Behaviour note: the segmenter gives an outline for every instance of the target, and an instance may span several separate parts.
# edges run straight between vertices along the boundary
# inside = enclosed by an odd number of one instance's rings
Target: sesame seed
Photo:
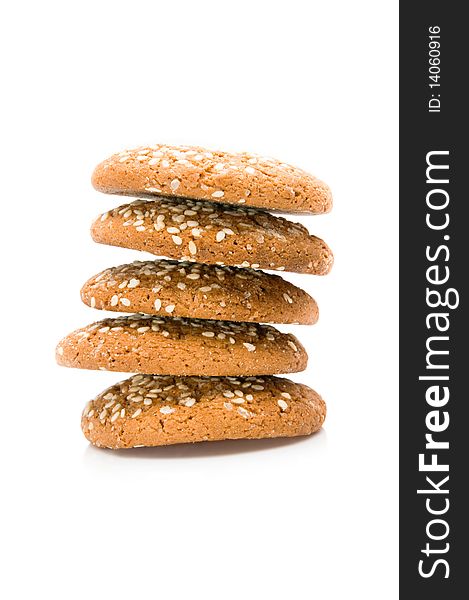
[[[104,411],[103,409],[99,415],[99,419],[101,420],[104,420],[106,418],[107,414],[107,410],[105,408]]]
[[[182,282],[178,282],[177,284],[177,288],[181,290],[185,290],[186,288],[186,284]]]
[[[88,425],[88,429],[91,430],[95,427],[94,426],[92,422],[91,421]]]
[[[110,304],[112,306],[116,306],[118,303],[119,299],[117,295],[113,295],[111,299]]]
[[[144,333],[149,330],[150,330],[150,327],[148,326],[143,326],[138,328],[137,327],[137,332],[140,333]]]
[[[235,339],[233,337],[229,337],[229,340],[231,344],[235,344]]]
[[[131,301],[129,299],[125,298],[121,298],[120,300],[121,304],[127,307],[131,305]]]
[[[97,331],[100,333],[107,333],[110,329],[110,327],[108,326],[106,326],[101,328]]]
[[[222,198],[224,196],[224,192],[221,190],[217,190],[210,195],[215,198]]]
[[[248,343],[243,343],[243,346],[250,352],[252,352],[256,350],[256,346],[252,344]]]
[[[264,390],[264,386],[256,384],[253,384],[251,387],[256,390],[260,391]]]
[[[154,307],[158,312],[161,309],[162,303],[160,299],[156,299],[154,302]]]
[[[243,395],[244,395],[242,391],[237,389],[237,390],[234,391],[235,395],[239,397],[243,397]]]
[[[196,399],[191,397],[189,397],[180,401],[181,404],[187,407],[191,407],[192,406],[196,403]]]
[[[254,168],[250,166],[246,166],[248,167],[245,167],[245,172],[247,172],[249,174],[254,175],[256,172]]]
[[[147,229],[143,226],[138,226],[137,228],[136,226],[136,231],[142,232],[146,230]]]
[[[90,302],[90,306],[93,308],[97,307],[96,306],[96,301],[95,297],[91,297]]]
[[[61,357],[64,353],[64,351],[62,347],[60,345],[57,349],[57,352]]]
[[[199,288],[199,291],[204,292],[209,292],[213,289],[212,288],[211,286],[204,286]]]
[[[193,228],[191,231],[192,236],[195,237],[200,237],[201,233],[201,230],[197,228]]]
[[[180,229],[176,227],[172,226],[166,228],[167,232],[171,234],[176,234],[180,233]]]
[[[202,331],[202,336],[211,338],[215,336],[215,333],[210,331],[204,331],[203,333]]]
[[[172,239],[175,244],[178,245],[182,245],[183,241],[180,237],[176,235],[172,235]]]
[[[174,311],[175,307],[175,305],[174,304],[170,304],[165,307],[165,311],[168,313],[172,313]]]
[[[170,184],[171,191],[175,192],[179,187],[180,185],[180,181],[177,179],[173,179]],[[168,165],[169,167],[169,164]]]
[[[216,235],[216,241],[219,242],[220,242],[225,239],[226,235],[224,231],[218,231]]]
[[[122,419],[125,416],[126,412],[125,408],[122,408],[121,412],[120,410],[120,415]]]
[[[100,220],[101,222],[105,221],[108,217],[109,216],[109,212],[105,212],[107,213],[102,214]]]
[[[241,407],[238,407],[237,412],[242,416],[245,418],[249,418],[250,414],[247,410]]]
[[[127,285],[128,282],[129,281],[125,280],[119,284],[118,288],[120,289],[124,289]]]
[[[292,341],[288,340],[288,342],[287,342],[290,347],[296,352],[298,352],[298,348],[297,347]]]
[[[197,273],[191,273],[187,275],[186,278],[193,280],[196,280],[200,278],[200,275]]]
[[[277,402],[282,411],[285,411],[288,407],[288,405],[286,401],[282,399],[279,399]]]
[[[284,300],[290,304],[294,303],[293,302],[293,299],[288,295],[289,294],[283,293],[283,296]]]
[[[140,280],[134,278],[130,280],[127,287],[129,288],[133,288],[137,287],[140,283]]]
[[[171,406],[164,406],[160,408],[160,413],[168,415],[174,413],[175,411],[175,409],[170,407]]]
[[[137,417],[142,413],[142,409],[140,408],[138,408],[131,416],[132,419]]]
[[[188,245],[189,251],[192,255],[195,255],[197,252],[197,248],[195,243],[191,240]]]
[[[115,422],[119,417],[119,412],[115,412],[112,416],[111,418],[111,422]]]
[[[287,399],[290,399],[291,401],[291,396],[290,394],[286,392],[282,392],[281,395],[283,397]]]
[[[232,399],[233,403],[238,404],[243,404],[244,402],[244,398],[236,397]]]
[[[152,404],[152,399],[150,398],[145,398],[143,402],[145,406],[146,404],[147,406]]]
[[[224,408],[228,410],[232,410],[233,408],[232,404],[229,402],[224,402]]]
[[[229,398],[234,398],[235,396],[236,395],[232,392],[228,390],[224,392],[223,391],[223,396]]]
[[[253,399],[253,395],[249,394],[248,393],[245,397],[247,401],[252,401]]]

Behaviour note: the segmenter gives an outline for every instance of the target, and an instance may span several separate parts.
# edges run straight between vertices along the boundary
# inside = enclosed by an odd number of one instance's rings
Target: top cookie
[[[332,207],[332,197],[329,187],[320,180],[302,170],[272,158],[246,153],[232,153],[217,151],[209,151],[200,147],[155,145],[123,151],[110,157],[97,166],[92,176],[92,183],[96,190],[106,193],[136,196],[150,196],[154,194],[172,197],[180,197],[256,207],[287,212],[318,214],[329,212]]]

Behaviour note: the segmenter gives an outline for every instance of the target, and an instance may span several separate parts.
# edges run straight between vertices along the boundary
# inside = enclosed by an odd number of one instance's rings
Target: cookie
[[[166,375],[194,375],[227,376],[276,374],[300,371],[306,369],[307,355],[303,347],[293,335],[281,333],[271,326],[258,324],[223,321],[188,319],[166,317],[149,317],[141,315],[128,315],[116,318],[108,318],[75,331],[61,341],[56,350],[57,361],[60,365],[77,368]]]
[[[277,270],[282,270],[321,275],[328,273],[333,263],[332,253],[324,241],[309,234],[305,227],[263,211],[189,200],[173,201],[158,197],[151,201],[140,200],[120,206],[100,216],[92,225],[91,233],[95,242],[145,251],[161,256],[204,263]]]
[[[207,150],[199,147],[155,145],[151,147],[141,147],[115,154],[97,166],[92,177],[92,185],[100,192],[136,196],[157,195],[205,200],[290,212],[299,212],[313,214],[325,213],[331,210],[332,198],[330,190],[325,183],[302,170],[272,158],[246,153],[231,153]]]
[[[318,308],[316,302],[304,291],[276,275],[253,270],[185,262],[162,260],[135,262],[107,269],[87,281],[81,290],[81,297],[84,303],[94,308],[112,311],[153,314],[157,315],[251,322],[314,324],[318,318]]]
[[[307,386],[278,377],[184,377],[145,375],[136,375],[107,389],[85,407],[81,422],[84,435],[94,445],[113,449],[232,439],[254,439],[308,435],[320,429],[326,417],[326,405],[320,396]]]

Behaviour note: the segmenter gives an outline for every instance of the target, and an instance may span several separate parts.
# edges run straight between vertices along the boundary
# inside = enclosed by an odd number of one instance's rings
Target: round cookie
[[[302,170],[272,158],[246,153],[231,153],[207,150],[201,147],[156,145],[128,150],[115,154],[97,166],[92,176],[92,185],[100,192],[136,196],[157,195],[205,200],[250,206],[272,210],[317,214],[329,212],[332,206],[331,192],[325,183]]]
[[[276,374],[301,371],[307,367],[307,353],[294,335],[281,333],[271,326],[258,324],[221,321],[143,316],[138,314],[105,319],[75,331],[62,340],[57,347],[56,356],[58,364],[68,367],[138,373],[149,373],[165,375],[194,375],[227,376]]]
[[[92,225],[91,233],[95,242],[145,251],[155,255],[203,263],[288,271],[324,275],[330,271],[333,261],[332,253],[324,241],[309,234],[305,227],[263,211],[189,200],[176,201],[158,197],[151,201],[140,200],[120,206],[101,215]]]
[[[318,320],[318,308],[316,302],[307,293],[278,276],[260,271],[187,262],[180,262],[161,259],[155,261],[135,262],[107,269],[87,281],[81,290],[81,297],[84,303],[94,308],[112,311],[153,314],[157,315],[251,322],[291,323],[312,324]]]
[[[254,439],[308,435],[320,429],[326,417],[326,405],[320,396],[307,386],[277,377],[187,377],[136,375],[107,389],[85,407],[81,424],[84,435],[94,445],[113,449],[232,439]]]

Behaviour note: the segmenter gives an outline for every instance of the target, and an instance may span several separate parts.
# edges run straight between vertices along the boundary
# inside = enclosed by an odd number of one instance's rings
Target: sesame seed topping
[[[182,245],[183,241],[180,237],[176,235],[172,235],[172,239],[175,244],[178,245]]]
[[[242,416],[245,418],[249,418],[250,414],[247,410],[241,407],[238,407],[237,412]]]
[[[291,340],[287,340],[289,341],[287,342],[290,347],[296,352],[298,352],[298,349],[296,345]]]
[[[178,189],[180,185],[180,181],[177,179],[173,179],[170,184],[171,191],[174,192]],[[168,165],[169,167],[169,162]],[[164,164],[163,166],[165,166]]]
[[[175,305],[174,304],[170,304],[165,307],[165,311],[168,313],[172,313],[174,311],[175,307]]]
[[[277,402],[280,408],[284,411],[288,408],[288,405],[286,401],[282,399],[279,399]]]
[[[154,307],[158,312],[161,309],[162,303],[160,299],[155,299],[154,303]]]
[[[249,394],[248,393],[245,397],[247,401],[252,401],[253,399],[253,395]]]
[[[224,231],[218,231],[216,235],[216,241],[219,242],[223,241],[225,239],[226,235]]]
[[[93,308],[97,307],[96,306],[96,301],[95,297],[91,297],[90,302],[90,306]]]
[[[143,326],[138,328],[137,327],[137,332],[140,333],[144,333],[149,330],[150,330],[150,327],[148,326]]]
[[[215,336],[214,332],[208,331],[204,331],[203,333],[202,331],[202,336],[211,338]]]
[[[64,350],[63,347],[59,346],[57,349],[57,353],[61,356],[64,354]]]
[[[160,408],[160,413],[168,415],[174,413],[175,411],[175,409],[170,407],[171,406],[164,406]]]
[[[132,419],[137,417],[142,413],[142,409],[140,408],[138,408],[131,416]]]
[[[290,399],[291,401],[291,396],[290,394],[286,392],[282,392],[281,395],[283,397],[287,399]]]
[[[134,288],[138,286],[140,284],[140,280],[132,278],[129,282],[127,286],[129,288]]]
[[[121,298],[120,301],[121,304],[127,307],[131,305],[131,301],[129,299],[125,298]]]
[[[191,240],[188,245],[189,251],[192,254],[190,255],[195,255],[197,252],[197,248],[195,243]]]
[[[250,343],[246,343],[246,342],[242,345],[250,352],[252,352],[256,350],[256,346]]]
[[[212,193],[212,197],[217,198],[222,198],[224,196],[224,192],[222,190],[218,190]]]
[[[114,307],[115,306],[118,304],[119,299],[117,295],[113,295],[110,302],[110,305]]]
[[[283,293],[283,296],[284,300],[290,304],[294,303],[293,302],[293,299],[288,295],[289,294]]]

